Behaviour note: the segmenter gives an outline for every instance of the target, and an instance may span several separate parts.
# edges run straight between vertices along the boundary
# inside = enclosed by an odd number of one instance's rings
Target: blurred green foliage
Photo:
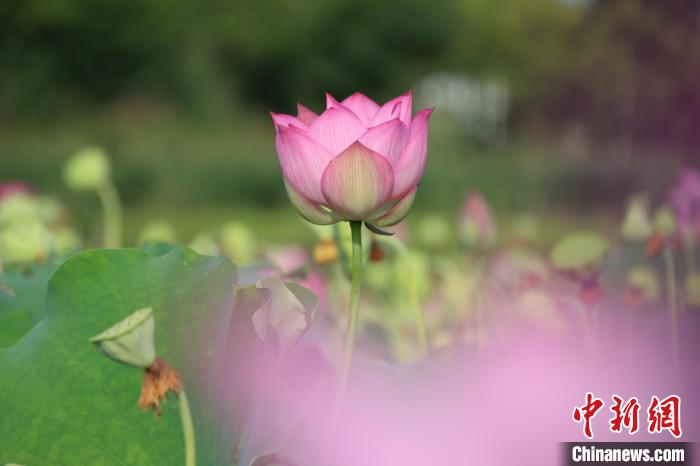
[[[194,217],[210,226],[211,212],[250,215],[266,225],[265,216],[288,210],[274,149],[273,131],[266,111],[293,111],[296,100],[320,111],[325,90],[342,97],[359,89],[380,101],[416,86],[423,78],[438,73],[505,81],[512,97],[507,144],[481,147],[465,139],[438,107],[431,124],[430,158],[415,210],[454,215],[468,190],[479,188],[501,216],[524,209],[589,214],[596,207],[621,210],[626,196],[642,188],[658,198],[681,163],[696,163],[700,139],[700,55],[690,52],[699,46],[700,4],[694,0],[566,0],[330,0],[319,3],[301,0],[183,0],[5,0],[0,4],[0,179],[25,179],[44,192],[54,192],[64,197],[88,229],[96,223],[96,199],[67,192],[58,175],[67,157],[90,144],[104,147],[113,159],[115,181],[125,201],[130,238],[140,237],[129,218]],[[186,236],[194,232],[196,222],[182,221]]]

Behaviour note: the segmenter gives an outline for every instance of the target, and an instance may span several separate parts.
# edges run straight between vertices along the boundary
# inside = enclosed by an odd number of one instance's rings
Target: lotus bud
[[[108,355],[115,360],[127,364],[145,369],[153,364],[156,358],[155,345],[155,324],[152,308],[148,307],[136,311],[111,327],[90,339],[91,342],[96,344]]]
[[[30,197],[34,196],[34,191],[32,187],[28,184],[21,181],[9,181],[0,183],[0,203],[16,195],[21,195],[25,196]]]
[[[466,199],[460,217],[460,236],[463,243],[469,247],[488,247],[492,245],[495,240],[496,234],[493,220],[488,206],[482,195],[477,191],[472,191]]]
[[[109,180],[111,168],[107,155],[103,150],[97,147],[88,147],[78,152],[69,159],[64,170],[64,180],[69,187],[75,190],[96,190]]]
[[[631,198],[626,211],[621,231],[623,238],[629,241],[646,241],[652,234],[654,229],[650,218],[648,204],[648,198],[642,193]]]

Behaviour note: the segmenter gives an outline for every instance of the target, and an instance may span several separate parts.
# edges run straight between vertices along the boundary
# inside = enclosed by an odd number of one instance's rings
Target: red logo
[[[661,400],[656,396],[652,397],[647,410],[648,432],[653,434],[667,431],[677,438],[681,437],[682,433],[680,416],[681,398],[676,395],[671,395]],[[612,395],[613,405],[609,408],[613,415],[609,422],[610,432],[621,433],[624,429],[630,434],[634,434],[639,430],[640,404],[636,397],[631,397],[626,401],[618,395]],[[583,422],[583,433],[588,439],[593,439],[592,420],[604,405],[604,401],[594,396],[591,392],[587,392],[584,405],[575,407],[572,414],[573,420],[578,423]]]

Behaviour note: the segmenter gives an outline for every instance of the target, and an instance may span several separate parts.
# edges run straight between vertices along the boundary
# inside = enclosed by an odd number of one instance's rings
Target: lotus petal
[[[365,219],[388,200],[392,191],[394,177],[391,165],[386,158],[366,147],[357,141],[331,161],[323,174],[321,182],[321,188],[330,208],[343,214],[347,219],[358,220]]]

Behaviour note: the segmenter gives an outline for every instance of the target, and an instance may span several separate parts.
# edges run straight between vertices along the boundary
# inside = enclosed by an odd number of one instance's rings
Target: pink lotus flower
[[[671,190],[670,196],[670,200],[676,214],[679,232],[683,235],[687,235],[691,237],[696,234],[700,240],[700,172],[689,167],[685,167],[680,173],[678,182],[675,187]]]
[[[359,220],[380,227],[391,226],[401,221],[408,213],[424,170],[427,153],[428,122],[432,109],[421,110],[412,119],[412,100],[410,92],[390,100],[382,106],[359,92],[340,102],[326,93],[327,108],[320,116],[299,103],[297,116],[271,113],[276,129],[276,146],[286,187],[291,201],[304,218],[315,224],[329,224],[342,220]]]

